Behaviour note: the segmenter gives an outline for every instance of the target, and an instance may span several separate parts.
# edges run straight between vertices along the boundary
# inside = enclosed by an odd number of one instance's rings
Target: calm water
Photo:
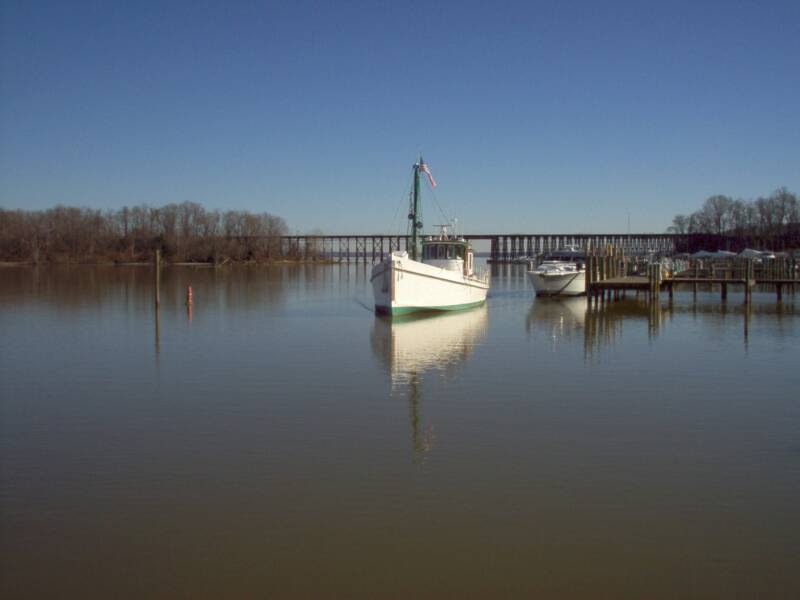
[[[791,294],[778,306],[772,293],[757,294],[749,315],[734,291],[723,306],[717,292],[683,293],[656,309],[632,299],[587,312],[585,300],[537,301],[518,266],[498,269],[486,308],[434,318],[389,321],[373,316],[367,270],[352,266],[165,268],[159,318],[152,307],[151,271],[141,267],[7,268],[0,270],[0,592],[3,597],[139,598],[299,597],[800,598],[800,310]],[[182,305],[187,284],[195,291],[192,314]]]

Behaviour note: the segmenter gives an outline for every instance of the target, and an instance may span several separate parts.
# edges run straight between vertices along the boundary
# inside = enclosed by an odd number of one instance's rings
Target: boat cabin
[[[422,262],[434,266],[449,270],[462,272],[468,276],[473,274],[474,264],[473,252],[470,244],[464,238],[453,238],[442,236],[427,236],[422,243]]]

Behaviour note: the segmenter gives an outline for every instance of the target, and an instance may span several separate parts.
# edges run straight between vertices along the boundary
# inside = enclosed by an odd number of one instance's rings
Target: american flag
[[[429,181],[432,188],[435,188],[437,184],[436,183],[426,163],[420,161],[420,170],[427,175]]]

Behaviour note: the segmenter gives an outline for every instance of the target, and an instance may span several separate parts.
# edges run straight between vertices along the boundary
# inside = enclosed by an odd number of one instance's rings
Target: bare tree
[[[689,229],[690,222],[690,218],[685,215],[680,214],[673,217],[673,222],[671,226],[667,228],[667,233],[683,234],[688,233]]]
[[[0,210],[0,260],[29,261],[62,261],[139,260],[148,259],[153,248],[160,248],[167,260],[216,261],[220,255],[237,260],[266,260],[279,257],[281,250],[280,236],[287,233],[286,221],[268,213],[254,214],[244,211],[207,211],[197,203],[185,202],[156,208],[142,205],[108,211],[59,205],[43,211]]]
[[[764,244],[797,245],[800,234],[800,204],[797,195],[782,187],[767,197],[759,197],[754,200],[733,199],[723,195],[717,195],[707,198],[700,209],[687,217],[683,215],[676,215],[671,226],[667,228],[667,232],[678,233],[750,236],[759,236]]]

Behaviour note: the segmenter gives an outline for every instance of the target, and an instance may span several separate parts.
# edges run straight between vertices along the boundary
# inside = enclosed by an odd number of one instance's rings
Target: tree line
[[[150,260],[155,249],[159,249],[167,260],[201,262],[226,260],[245,261],[271,260],[282,257],[280,237],[289,231],[283,218],[266,213],[230,210],[226,211],[208,210],[193,201],[156,207],[145,205],[108,210],[59,206],[45,210],[8,210],[0,208],[0,261],[58,262],[132,262]]]
[[[766,197],[762,197],[752,200],[735,199],[724,195],[717,195],[707,198],[700,209],[688,215],[678,214],[673,219],[672,225],[666,229],[668,233],[685,234],[703,234],[756,237],[764,239],[795,238],[800,230],[800,205],[797,195],[782,187]]]

